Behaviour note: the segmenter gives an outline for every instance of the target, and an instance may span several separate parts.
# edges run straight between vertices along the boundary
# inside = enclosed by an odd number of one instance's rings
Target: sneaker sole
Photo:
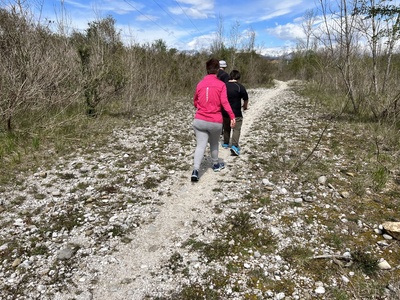
[[[200,179],[198,177],[192,176],[191,179],[192,182],[196,182]]]

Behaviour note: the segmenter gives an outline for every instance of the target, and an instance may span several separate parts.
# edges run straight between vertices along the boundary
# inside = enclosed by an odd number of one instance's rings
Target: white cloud
[[[136,17],[136,20],[139,21],[150,21],[154,22],[158,20],[159,18],[159,17],[152,15],[146,15],[142,14],[144,15],[140,15]]]
[[[178,7],[172,7],[174,8],[169,8],[170,12],[174,14],[175,15],[186,15],[194,19],[204,19],[208,18],[208,14],[203,12],[199,10],[194,8]]]
[[[215,34],[213,33],[211,33],[209,34],[196,37],[191,41],[187,43],[188,50],[196,50],[209,49],[213,40],[215,39]]]
[[[181,0],[177,2],[191,5],[196,8],[200,10],[213,10],[214,8],[214,0]]]
[[[256,22],[268,20],[273,19],[277,17],[283,16],[291,12],[289,9],[280,9],[267,14],[257,18],[256,20],[252,20],[251,22],[257,21]]]
[[[273,28],[269,28],[265,31],[270,34],[280,39],[285,40],[296,41],[296,40],[305,38],[305,35],[301,26],[302,25],[291,23],[287,23],[289,24],[281,25],[277,25],[277,26]]]
[[[65,3],[77,8],[91,9],[91,6],[85,3],[82,3],[75,1],[66,0]]]
[[[170,7],[169,10],[172,13],[176,15],[186,15],[189,17],[196,19],[205,19],[212,16],[214,12],[214,0],[181,0],[178,6]]]

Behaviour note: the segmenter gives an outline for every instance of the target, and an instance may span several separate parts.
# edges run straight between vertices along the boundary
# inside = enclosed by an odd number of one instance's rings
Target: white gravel
[[[299,143],[301,135],[308,134],[311,121],[308,116],[302,117],[294,103],[303,101],[288,88],[288,83],[278,81],[273,89],[250,89],[249,109],[245,111],[241,137],[242,155],[238,157],[230,156],[230,151],[220,148],[220,158],[228,166],[219,173],[212,173],[210,159],[207,151],[200,172],[200,182],[192,183],[190,178],[195,140],[191,125],[194,109],[191,105],[177,106],[175,115],[157,115],[156,125],[144,121],[143,126],[115,130],[108,145],[100,147],[96,145],[60,159],[57,165],[36,170],[30,174],[21,174],[21,181],[1,188],[0,197],[3,209],[1,216],[0,253],[5,256],[0,266],[0,299],[88,299],[132,299],[136,300],[166,297],[186,284],[203,282],[202,276],[211,269],[224,271],[228,261],[242,264],[244,271],[231,280],[246,289],[246,272],[255,268],[264,270],[265,276],[275,281],[284,279],[295,282],[296,289],[290,296],[278,291],[251,291],[262,299],[306,299],[324,294],[336,281],[318,282],[297,273],[297,269],[279,255],[279,251],[295,243],[308,246],[315,254],[333,255],[338,253],[318,240],[320,230],[326,229],[317,222],[306,222],[301,216],[315,204],[320,211],[335,206],[334,200],[327,203],[318,201],[328,198],[337,200],[341,197],[338,192],[318,182],[319,178],[307,184],[298,182],[293,174],[277,179],[257,164],[249,170],[250,159],[290,161],[296,153],[289,145]],[[253,221],[264,230],[274,234],[279,240],[276,252],[269,256],[248,248],[248,255],[241,257],[227,257],[225,261],[208,263],[200,253],[191,250],[184,245],[190,238],[210,242],[219,235],[214,226],[231,214],[250,205],[242,199],[255,188],[268,192],[274,209],[262,206],[250,211]],[[288,146],[285,150],[278,147],[275,153],[264,153],[257,148],[258,143],[273,142]],[[244,299],[244,292],[237,292],[229,283],[223,292],[224,299]],[[288,134],[274,133],[274,126],[288,127]],[[171,257],[179,253],[181,262],[171,268]],[[289,228],[281,221],[283,216],[295,219]],[[276,114],[280,117],[271,121],[264,116]],[[337,280],[350,281],[350,275]],[[360,230],[372,230],[360,224]],[[172,272],[175,267],[181,272]]]

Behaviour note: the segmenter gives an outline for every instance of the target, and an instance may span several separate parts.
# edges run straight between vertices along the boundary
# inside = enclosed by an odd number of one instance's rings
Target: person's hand
[[[235,119],[231,119],[230,125],[232,129],[233,128],[234,128],[236,124],[236,120]]]

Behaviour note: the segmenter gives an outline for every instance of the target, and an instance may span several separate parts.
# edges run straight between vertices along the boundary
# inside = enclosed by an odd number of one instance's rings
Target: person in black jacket
[[[230,77],[228,83],[226,83],[228,100],[235,115],[236,123],[235,127],[232,130],[232,139],[231,134],[230,119],[227,113],[222,109],[223,119],[223,143],[222,148],[229,148],[230,137],[231,139],[231,148],[230,150],[233,155],[238,156],[240,155],[240,151],[239,142],[241,129],[243,121],[243,117],[242,110],[247,110],[249,97],[245,87],[238,82],[241,76],[239,70],[232,70],[229,75]]]
[[[229,77],[228,72],[227,74],[225,70],[227,66],[227,65],[226,61],[222,60],[220,60],[219,63],[220,68],[217,74],[217,77],[222,81],[226,83],[229,81]]]

